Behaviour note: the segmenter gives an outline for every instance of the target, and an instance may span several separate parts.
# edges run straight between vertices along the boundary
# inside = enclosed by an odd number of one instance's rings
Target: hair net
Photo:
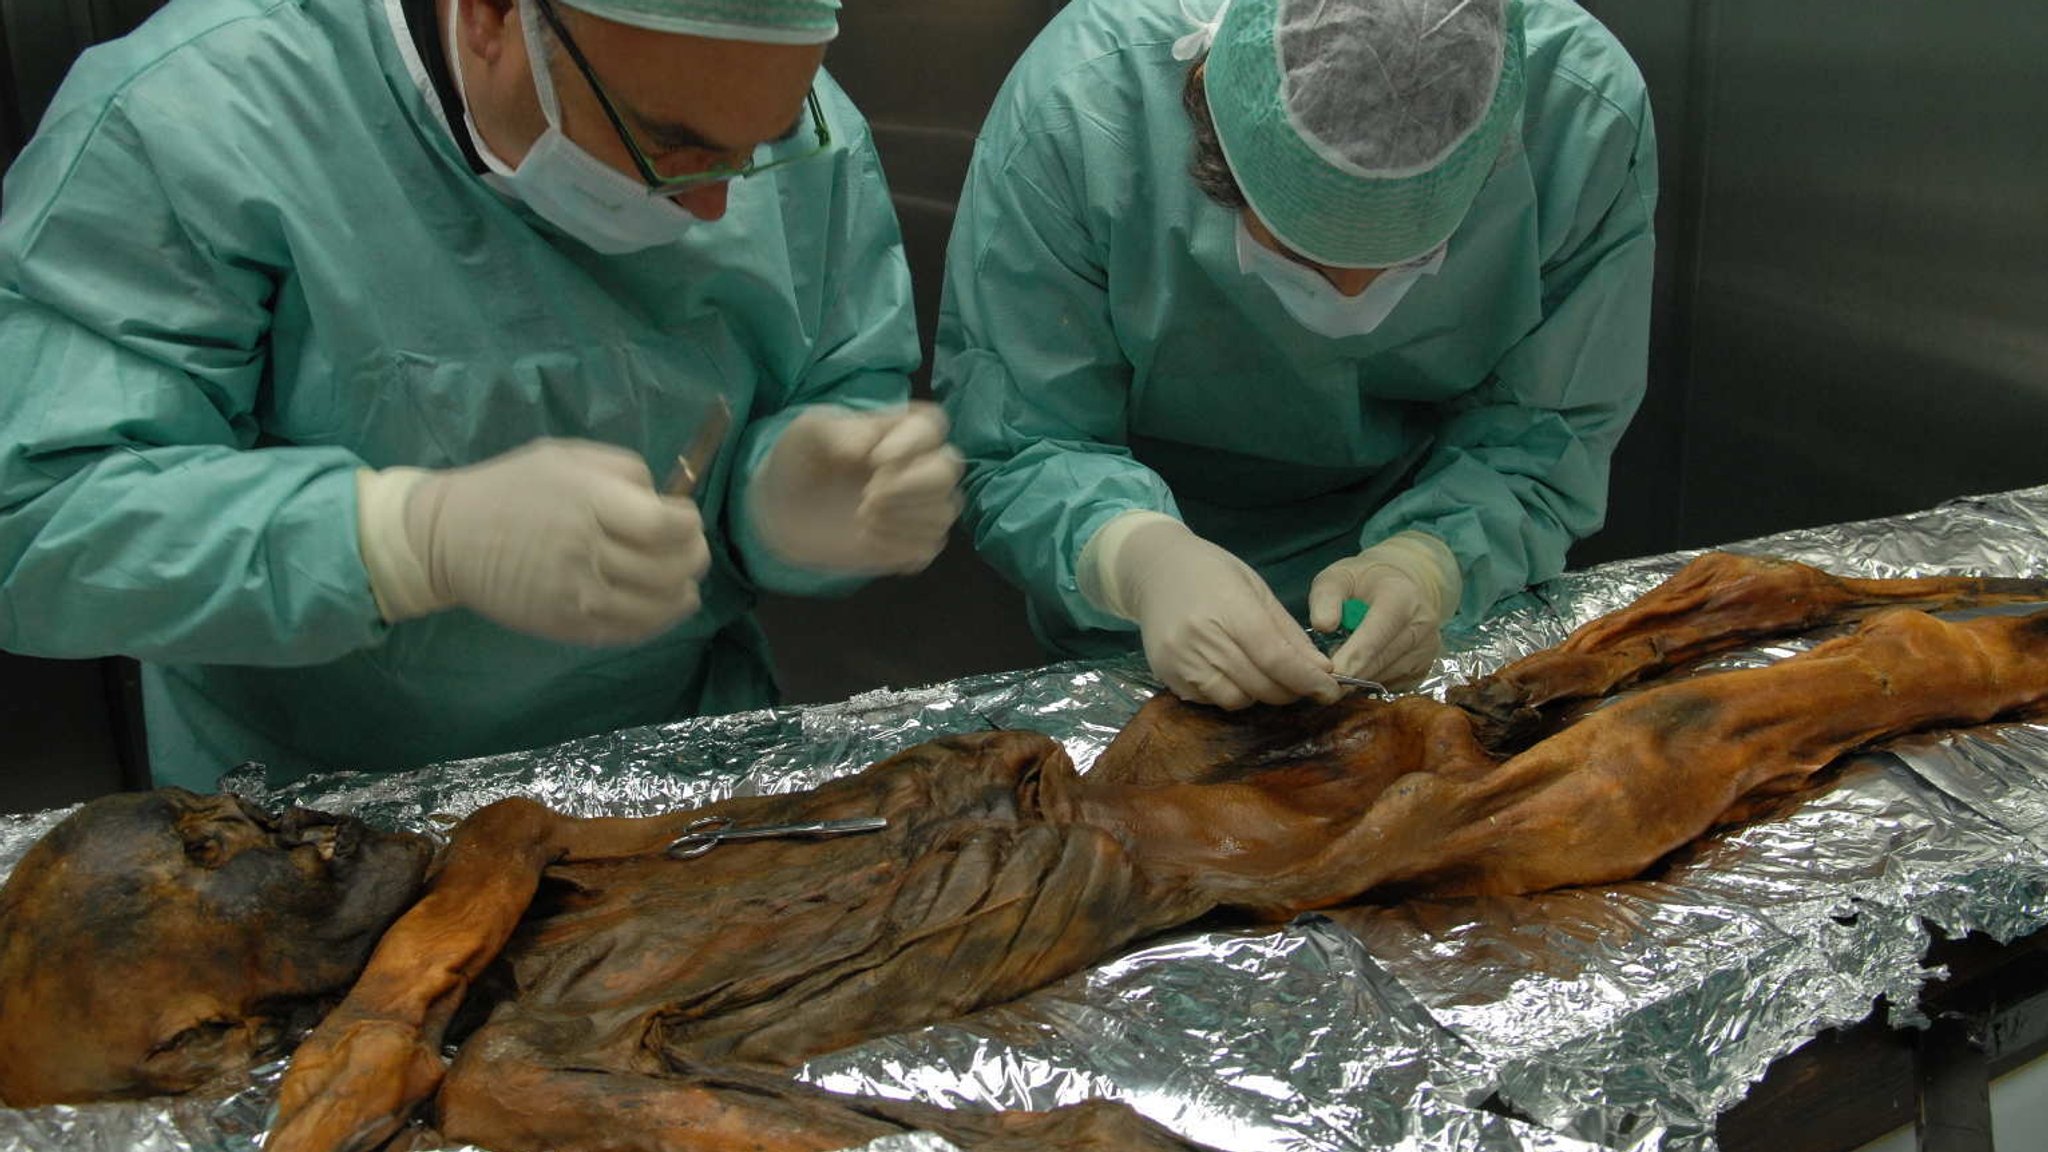
[[[1456,228],[1490,172],[1522,105],[1520,7],[1512,0],[1233,0],[1218,26],[1204,77],[1208,103],[1225,156],[1252,210],[1282,243],[1311,260],[1333,266],[1384,267],[1414,259],[1441,245]]]
[[[839,0],[560,0],[565,4],[604,19],[652,30],[731,40],[804,44],[823,43],[836,37]]]

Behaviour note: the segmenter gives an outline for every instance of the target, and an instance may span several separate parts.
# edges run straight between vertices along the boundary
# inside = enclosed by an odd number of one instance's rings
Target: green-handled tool
[[[1344,631],[1355,631],[1365,618],[1369,610],[1369,605],[1364,601],[1356,599],[1347,599],[1342,606],[1341,624]]]

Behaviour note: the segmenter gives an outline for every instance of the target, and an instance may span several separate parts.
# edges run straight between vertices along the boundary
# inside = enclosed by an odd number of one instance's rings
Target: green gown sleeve
[[[384,632],[357,548],[353,453],[335,448],[258,446],[254,414],[266,386],[267,306],[288,266],[256,257],[263,229],[253,212],[182,180],[176,142],[150,141],[114,105],[89,108],[52,116],[8,175],[0,238],[0,480],[0,648],[52,658],[124,653],[152,661],[289,665],[321,663],[376,642]]]
[[[953,421],[955,440],[967,458],[965,521],[977,550],[1012,583],[1085,629],[1132,631],[1136,625],[1098,609],[1080,594],[1076,569],[1081,551],[1102,524],[1129,510],[1180,513],[1163,479],[1132,457],[1127,445],[1130,369],[1112,326],[1106,272],[1081,204],[1085,195],[1040,134],[986,133],[976,151],[955,219],[938,327],[934,388]]]
[[[1643,397],[1646,383],[1654,247],[1653,222],[1657,185],[1655,142],[1647,107],[1634,118],[1616,118],[1622,130],[1584,135],[1563,145],[1583,152],[1544,167],[1556,180],[1581,179],[1587,192],[1575,195],[1559,189],[1556,202],[1577,202],[1577,212],[1542,268],[1542,322],[1504,355],[1487,381],[1450,410],[1412,486],[1379,509],[1360,530],[1362,548],[1406,530],[1426,531],[1447,543],[1465,575],[1459,619],[1476,621],[1501,597],[1562,573],[1569,544],[1599,529],[1605,518],[1611,454]]]
[[[852,591],[871,578],[812,570],[784,563],[767,548],[752,525],[748,497],[752,479],[778,438],[806,405],[831,404],[871,410],[907,403],[910,394],[909,373],[917,367],[919,353],[909,273],[888,188],[871,139],[855,110],[833,90],[832,115],[834,130],[860,127],[841,159],[833,209],[818,235],[800,235],[794,223],[787,241],[794,253],[815,247],[824,249],[820,333],[800,379],[781,399],[780,409],[750,425],[742,437],[730,516],[731,538],[749,575],[762,589],[791,595],[837,595]]]

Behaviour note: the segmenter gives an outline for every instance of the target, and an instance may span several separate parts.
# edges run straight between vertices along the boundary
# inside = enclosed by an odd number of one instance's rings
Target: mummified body
[[[2045,585],[1965,580],[1856,582],[1777,562],[1708,556],[1633,606],[1439,703],[1423,696],[1224,714],[1159,698],[1148,705],[1083,778],[1051,739],[1025,732],[983,733],[934,741],[808,793],[735,800],[652,820],[572,820],[516,800],[481,810],[459,829],[424,897],[413,897],[428,862],[419,843],[296,814],[276,822],[229,799],[173,792],[109,798],[80,813],[30,853],[0,896],[0,1098],[19,1104],[189,1090],[254,1059],[296,1013],[359,980],[295,1056],[270,1149],[357,1147],[380,1143],[424,1100],[443,1135],[493,1148],[837,1148],[920,1127],[975,1148],[1184,1148],[1173,1136],[1114,1106],[983,1116],[820,1093],[777,1075],[812,1054],[1011,999],[1149,934],[1221,908],[1263,917],[1404,894],[1512,893],[1627,878],[1711,827],[1799,787],[1841,752],[1906,730],[1986,720],[2048,707],[2048,613],[1947,623],[1912,609],[2048,598]],[[749,824],[883,814],[886,832],[835,841],[733,843],[697,860],[668,860],[659,848],[707,813]],[[1680,662],[1775,633],[1858,619],[1859,629],[1775,666],[1657,682]],[[446,1070],[439,1051],[458,1008],[484,1019]],[[1584,706],[1633,684],[1637,688],[1594,712]]]

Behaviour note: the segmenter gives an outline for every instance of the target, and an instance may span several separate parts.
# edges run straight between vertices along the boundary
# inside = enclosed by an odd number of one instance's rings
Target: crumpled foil
[[[1935,933],[2013,939],[2048,926],[2048,725],[2012,723],[1909,737],[1858,757],[1783,815],[1696,843],[1653,877],[1600,889],[1338,910],[1273,930],[1172,933],[1004,1007],[817,1058],[796,1075],[828,1088],[976,1107],[1043,1108],[1101,1095],[1118,1098],[1194,1140],[1232,1151],[1713,1152],[1713,1122],[1778,1058],[1824,1029],[1857,1023],[1882,999],[1896,1025],[1919,1024],[1918,991],[1939,972],[1921,963]],[[391,776],[335,773],[273,786],[254,765],[229,773],[222,785],[262,803],[354,811],[377,824],[436,832],[485,802],[520,793],[572,814],[647,815],[730,795],[806,788],[948,731],[1024,727],[1051,733],[1085,770],[1155,686],[1135,657],[968,679],[915,690],[871,692],[831,706],[769,710],[614,733],[531,753],[458,762]],[[1924,513],[1782,534],[1733,546],[1860,576],[1971,574],[2048,578],[2048,487],[1955,501]],[[0,1151],[17,1148],[193,1150],[256,1148],[279,1071],[270,1068],[235,1098],[0,1112]],[[1530,589],[1478,627],[1454,635],[1431,692],[1498,667],[1643,594],[1697,552],[1606,564]],[[0,819],[0,870],[64,815],[60,812]],[[947,1141],[920,1133],[872,1142],[864,1152],[944,1152]],[[1725,656],[1732,665],[1767,663],[1800,647],[1792,643]]]

